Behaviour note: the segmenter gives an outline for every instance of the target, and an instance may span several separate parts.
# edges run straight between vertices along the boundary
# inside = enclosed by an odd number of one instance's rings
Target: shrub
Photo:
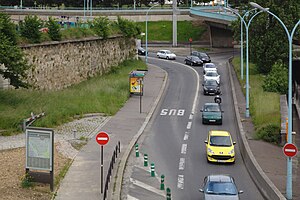
[[[138,25],[138,24],[132,21],[125,19],[122,18],[118,16],[118,18],[117,23],[120,30],[125,37],[129,37],[128,38],[137,36],[141,34],[141,29]]]
[[[50,36],[51,40],[55,41],[59,41],[63,38],[62,37],[60,30],[60,26],[56,20],[55,20],[51,17],[50,17],[47,23],[49,38]]]
[[[27,173],[23,176],[21,184],[22,188],[28,188],[33,186],[33,178]]]
[[[110,23],[108,18],[106,17],[99,17],[95,18],[91,24],[91,27],[96,34],[100,37],[103,37],[105,39],[108,37],[109,33],[109,27]]]
[[[281,61],[279,61],[274,64],[271,71],[267,76],[264,82],[263,89],[268,92],[276,92],[282,94],[286,94],[286,93],[288,89],[288,70]]]
[[[1,13],[0,14],[0,33],[1,33],[6,36],[7,39],[8,37],[9,41],[11,41],[13,45],[16,45],[17,43],[17,38],[18,40],[16,29],[16,25],[12,22],[7,14]]]
[[[261,139],[267,142],[278,144],[280,141],[280,127],[278,125],[272,124],[267,124],[260,128],[259,128],[256,135],[258,139]]]
[[[39,29],[42,27],[42,21],[36,16],[31,16],[29,15],[25,17],[24,21],[21,21],[20,24],[20,30],[21,36],[27,39],[31,42],[36,43],[40,43],[41,39],[41,34],[42,34]]]

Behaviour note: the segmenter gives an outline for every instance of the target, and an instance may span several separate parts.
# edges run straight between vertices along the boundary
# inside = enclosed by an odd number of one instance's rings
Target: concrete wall
[[[107,72],[112,68],[110,67],[117,65],[126,59],[132,57],[136,54],[135,41],[132,39],[128,39],[121,37],[111,37],[111,38],[104,40],[97,38],[57,42],[53,42],[45,44],[31,45],[23,46],[22,48],[25,53],[27,58],[32,66],[30,70],[28,70],[28,75],[27,82],[37,89],[54,90],[59,90],[88,79],[90,77]]]

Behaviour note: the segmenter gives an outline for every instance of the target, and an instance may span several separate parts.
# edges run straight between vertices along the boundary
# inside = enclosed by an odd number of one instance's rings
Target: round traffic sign
[[[107,133],[102,131],[98,133],[96,137],[96,142],[100,145],[104,145],[108,143],[109,139],[109,137]]]
[[[290,143],[288,143],[284,145],[283,150],[284,154],[288,157],[294,157],[297,153],[298,152],[297,148],[294,144]]]
[[[192,38],[189,38],[189,42],[192,42]]]

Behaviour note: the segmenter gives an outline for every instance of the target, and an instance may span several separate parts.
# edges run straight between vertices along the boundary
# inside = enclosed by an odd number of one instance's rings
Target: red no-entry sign
[[[284,145],[283,150],[284,154],[288,157],[294,157],[297,153],[298,152],[297,148],[294,144],[290,143],[288,143]]]
[[[109,139],[109,137],[107,133],[102,131],[98,133],[96,137],[96,142],[100,145],[104,145],[108,143]]]

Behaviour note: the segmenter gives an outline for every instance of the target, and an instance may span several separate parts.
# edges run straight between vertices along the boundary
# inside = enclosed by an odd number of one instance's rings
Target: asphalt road
[[[200,109],[205,102],[212,102],[214,97],[203,95],[201,83],[203,79],[202,67],[193,67],[193,69],[183,64],[183,57],[177,57],[176,61],[154,59],[150,58],[152,54],[149,54],[148,62],[157,65],[168,72],[169,78],[166,91],[151,121],[145,131],[143,136],[140,140],[142,151],[149,155],[149,160],[155,163],[156,171],[160,174],[164,174],[166,186],[171,188],[172,198],[176,200],[186,199],[190,200],[202,198],[202,194],[198,191],[201,186],[205,176],[211,174],[229,174],[233,176],[237,184],[238,190],[243,190],[244,192],[240,197],[243,199],[253,199],[258,200],[263,198],[253,182],[245,167],[240,153],[238,143],[235,147],[236,155],[236,163],[232,165],[216,164],[209,164],[206,160],[205,147],[204,140],[206,139],[208,131],[213,129],[220,130],[226,130],[230,132],[236,142],[236,133],[237,127],[233,107],[233,102],[230,87],[228,72],[225,63],[232,54],[211,55],[212,61],[216,64],[221,75],[222,107],[224,111],[223,120],[223,125],[202,125]],[[195,113],[193,114],[192,108],[195,108]],[[200,80],[196,77],[198,72]],[[199,81],[200,87],[196,88]]]

